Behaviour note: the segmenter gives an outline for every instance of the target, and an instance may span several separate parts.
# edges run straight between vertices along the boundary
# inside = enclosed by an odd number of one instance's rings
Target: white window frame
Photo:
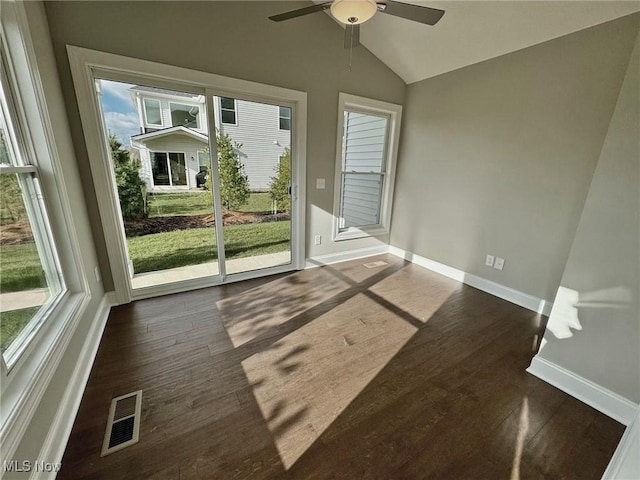
[[[173,125],[173,119],[172,114],[171,105],[178,105],[190,107],[194,107],[198,108],[198,112],[197,119],[198,124],[196,128],[193,128],[193,130],[197,130],[199,131],[204,130],[202,119],[203,119],[203,111],[202,113],[203,105],[198,104],[189,102],[172,101],[168,101],[169,109],[169,117],[171,120],[171,127],[180,126],[185,126],[183,125]],[[191,128],[190,126],[186,128]]]
[[[0,164],[0,173],[17,176],[29,223],[31,227],[42,268],[45,274],[47,287],[52,295],[20,332],[1,356],[9,371],[27,348],[44,323],[48,320],[51,311],[65,294],[67,290],[49,220],[49,214],[41,187],[40,174],[34,149],[28,142],[15,105],[10,95],[14,92],[4,91],[6,98],[0,97],[0,107],[4,112],[7,122],[6,127],[9,156],[13,158],[13,164]],[[4,61],[0,79],[4,87],[10,87],[11,82],[5,74]],[[0,61],[5,59],[0,54]]]
[[[177,187],[188,188],[190,187],[189,174],[189,170],[187,162],[188,157],[186,151],[175,151],[153,150],[149,150],[149,158],[151,170],[153,170],[152,157],[151,158],[152,154],[157,153],[164,153],[168,156],[166,160],[169,176],[170,185],[156,185],[153,176],[153,171],[151,173],[151,180],[154,188],[170,188]],[[184,158],[184,162],[186,173],[186,185],[174,185],[170,166],[169,161],[169,154],[182,154]]]
[[[282,119],[286,119],[289,120],[289,125],[291,128],[291,110],[289,110],[289,116],[285,117],[281,115],[281,109],[286,107],[283,107],[279,106],[278,109],[278,126],[280,131],[290,131],[291,129],[292,128],[284,129],[282,128],[280,123]]]
[[[305,254],[307,94],[301,91],[228,77],[181,67],[174,66],[67,45],[67,50],[96,194],[115,291],[112,298],[115,304],[123,304],[135,299],[180,292],[220,284],[305,268]],[[291,217],[296,227],[291,230],[292,259],[291,264],[253,271],[227,275],[217,279],[195,279],[132,293],[130,272],[127,263],[126,239],[119,214],[119,203],[113,192],[117,191],[114,183],[109,148],[104,135],[104,127],[98,98],[95,93],[95,77],[128,83],[139,83],[167,89],[205,95],[206,101],[207,126],[210,138],[215,135],[215,115],[218,110],[213,106],[216,96],[289,106],[292,110],[292,208]],[[212,154],[212,163],[216,157]]]
[[[339,92],[338,108],[334,197],[333,226],[332,234],[333,241],[340,241],[389,234],[395,178],[402,112],[402,106],[374,99]],[[343,162],[344,110],[355,111],[366,114],[381,115],[388,117],[387,136],[385,147],[385,165],[382,176],[383,182],[380,210],[380,223],[375,225],[343,229],[340,225],[341,203],[343,183]]]
[[[226,125],[233,125],[238,126],[238,119],[237,98],[229,97],[222,95],[219,100],[220,106],[220,123]],[[235,122],[232,123],[223,121],[223,111],[233,111],[234,115]],[[222,106],[222,102],[223,98],[232,99],[234,103],[233,109],[226,108]]]
[[[162,105],[161,101],[157,99],[147,98],[142,98],[143,107],[143,111],[145,123],[145,126],[154,127],[162,127],[163,125]],[[147,105],[146,107],[147,102],[157,102],[160,113],[160,123],[156,124],[150,123],[147,116]]]
[[[47,218],[57,249],[56,253],[63,272],[65,288],[55,303],[51,305],[38,329],[11,368],[0,357],[0,449],[5,459],[10,459],[17,448],[41,400],[55,373],[91,299],[87,272],[95,266],[84,266],[79,241],[73,221],[74,210],[67,187],[72,180],[62,175],[68,168],[61,161],[46,98],[25,8],[22,2],[5,1],[2,5],[0,36],[0,47],[5,53],[8,65],[7,73],[12,89],[12,96],[17,112],[17,122],[27,148],[29,157],[38,170],[43,199],[48,207]]]

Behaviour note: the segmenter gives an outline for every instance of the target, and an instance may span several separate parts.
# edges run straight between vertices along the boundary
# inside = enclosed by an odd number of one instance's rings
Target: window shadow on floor
[[[518,472],[550,474],[581,467],[579,452],[587,452],[597,470],[617,438],[600,415],[525,372],[544,329],[544,317],[391,256],[382,256],[386,266],[369,270],[356,261],[143,301],[112,310],[58,478],[434,478],[498,472],[490,478],[510,478],[516,453]],[[139,443],[105,458],[98,457],[110,398],[142,388],[143,412]],[[521,433],[522,405],[526,405],[527,432]],[[590,442],[597,435],[611,442]]]

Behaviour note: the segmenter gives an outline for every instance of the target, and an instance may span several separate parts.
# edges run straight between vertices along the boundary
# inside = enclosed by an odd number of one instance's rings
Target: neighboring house
[[[129,90],[137,109],[141,134],[131,137],[132,147],[139,150],[142,168],[141,175],[150,192],[185,190],[198,187],[197,174],[209,165],[208,144],[208,129],[204,96],[136,85]],[[290,146],[291,108],[222,97],[214,97],[214,104],[216,124],[221,134],[227,134],[236,142],[241,144],[238,153],[249,179],[249,186],[253,191],[267,190],[285,148]]]

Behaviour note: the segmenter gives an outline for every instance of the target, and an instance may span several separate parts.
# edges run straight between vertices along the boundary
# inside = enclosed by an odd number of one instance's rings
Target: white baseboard
[[[640,410],[638,405],[615,393],[578,375],[536,355],[527,371],[530,373],[623,424],[628,426],[603,476],[607,480],[636,480],[640,478],[640,463],[637,453],[640,449]],[[456,280],[533,311],[549,316],[553,303],[496,283],[390,245],[389,253],[435,272]]]
[[[619,444],[602,477],[603,480],[637,480],[640,476],[640,457],[637,452],[640,452],[640,409],[638,409],[632,423],[627,427]]]
[[[368,257],[371,256],[388,253],[390,248],[385,244],[378,246],[365,248],[346,251],[332,254],[328,254],[309,258],[306,261],[306,268],[313,268],[325,265],[328,265],[345,261]]]
[[[627,426],[633,422],[638,410],[638,405],[631,401],[552,362],[536,355],[527,371],[533,375],[554,386],[610,417]]]
[[[76,364],[75,368],[69,381],[38,458],[50,463],[57,463],[61,462],[89,377],[97,352],[112,304],[112,297],[107,293],[103,297]],[[35,469],[30,478],[35,479],[52,479],[56,478],[56,472],[36,472]]]
[[[389,246],[389,253],[435,272],[466,284],[500,298],[538,313],[548,316],[551,311],[552,303],[542,299],[483,278],[426,258],[411,252],[406,251],[394,246]]]

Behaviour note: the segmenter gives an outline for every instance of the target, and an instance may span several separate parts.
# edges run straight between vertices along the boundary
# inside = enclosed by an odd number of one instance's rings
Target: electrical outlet
[[[487,254],[486,256],[485,265],[490,267],[494,265],[494,256],[492,255]]]
[[[325,178],[317,178],[316,181],[316,189],[325,189],[326,187],[326,182]]]
[[[315,235],[314,240],[315,245],[321,245],[321,241],[322,241],[321,235]]]
[[[494,268],[498,270],[503,270],[505,262],[505,259],[497,257],[495,259]]]

